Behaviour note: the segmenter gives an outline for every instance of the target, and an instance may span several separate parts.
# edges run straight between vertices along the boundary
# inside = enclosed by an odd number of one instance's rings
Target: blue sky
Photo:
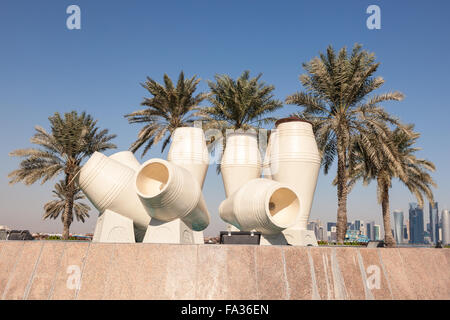
[[[21,184],[8,186],[7,174],[18,166],[19,160],[8,156],[11,150],[30,146],[29,140],[37,124],[48,128],[48,117],[56,111],[85,110],[99,120],[99,125],[119,135],[115,141],[121,151],[127,149],[136,137],[139,126],[128,124],[123,115],[137,109],[146,92],[139,84],[147,75],[161,82],[164,72],[175,79],[183,69],[187,76],[197,75],[203,79],[198,91],[207,90],[206,80],[223,73],[236,77],[248,68],[254,74],[262,72],[264,81],[276,86],[275,96],[281,100],[301,88],[297,77],[303,72],[301,64],[323,52],[330,43],[337,48],[344,46],[352,47],[355,42],[363,44],[364,48],[375,53],[381,64],[377,75],[385,77],[386,82],[381,91],[400,90],[407,96],[403,102],[384,104],[388,111],[398,116],[405,122],[414,123],[422,136],[419,142],[421,156],[433,161],[438,166],[434,177],[440,187],[434,191],[441,210],[450,206],[450,146],[448,129],[450,90],[448,76],[450,72],[449,1],[379,1],[375,0],[319,1],[83,1],[39,1],[1,0],[0,7],[0,130],[2,137],[0,141],[0,225],[39,231],[60,232],[61,222],[42,221],[43,205],[51,199],[52,183],[27,187]],[[381,221],[380,208],[376,201],[375,185],[355,187],[349,198],[348,209],[349,220],[359,219]],[[324,221],[336,221],[336,189],[330,185],[334,175],[320,174],[310,219],[320,218]],[[206,181],[204,192],[213,220],[205,234],[216,234],[223,226],[217,213],[218,207],[224,196],[222,181],[211,165]],[[395,183],[391,192],[391,209],[407,210],[409,202],[415,200],[402,185]],[[375,3],[381,7],[381,30],[369,30],[366,26],[366,7]],[[66,7],[76,3],[81,9],[81,30],[67,30],[66,25]],[[72,232],[92,232],[97,214],[92,210],[90,219],[84,224],[73,222]],[[300,109],[287,105],[274,116],[281,117]],[[159,145],[141,161],[161,156]]]

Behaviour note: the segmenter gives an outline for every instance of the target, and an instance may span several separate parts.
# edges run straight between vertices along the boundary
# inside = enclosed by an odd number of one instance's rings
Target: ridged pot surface
[[[302,121],[281,122],[277,127],[277,133],[273,141],[270,156],[270,171],[273,179],[279,182],[284,183],[292,187],[298,195],[302,204],[298,221],[296,227],[306,229],[309,217],[317,181],[321,160],[312,128],[310,123]]]
[[[200,188],[199,184],[189,171],[170,162],[160,159],[153,159],[144,163],[136,175],[135,182],[136,191],[150,217],[167,222],[180,218],[195,231],[200,231],[206,228],[209,224],[210,218]]]
[[[198,182],[202,189],[209,164],[209,156],[206,144],[204,133],[201,128],[187,127],[182,127],[175,129],[172,135],[172,140],[167,158],[171,162],[179,166],[184,168],[190,172]]]
[[[262,169],[260,152],[258,146],[256,134],[250,133],[232,133],[227,136],[225,151],[222,157],[221,166],[221,172],[227,198],[236,191],[244,184],[249,181],[260,177]]]
[[[108,209],[129,218],[133,220],[135,227],[145,231],[151,219],[146,212],[134,190],[134,179],[135,171],[127,166],[96,151],[81,169],[77,178],[79,186],[96,209],[101,213]]]
[[[140,164],[132,152],[128,151],[121,151],[109,156],[109,158],[117,161],[131,168],[136,172],[140,167]]]
[[[228,198],[222,202],[219,208],[219,212],[222,219],[242,231],[257,231],[266,234],[277,234],[291,226],[297,221],[301,205],[299,198],[293,189],[288,186],[272,180],[258,178],[247,182],[241,188]]]

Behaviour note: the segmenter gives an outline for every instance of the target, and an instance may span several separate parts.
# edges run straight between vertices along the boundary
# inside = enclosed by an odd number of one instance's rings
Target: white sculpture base
[[[282,232],[286,239],[288,243],[288,244],[296,246],[318,246],[314,231],[312,230],[301,229],[295,228],[290,228],[286,229]]]
[[[193,231],[193,236],[195,245],[196,244],[202,244],[206,243],[204,241],[204,236],[203,231]]]
[[[93,242],[125,243],[135,243],[135,237],[134,232],[133,221],[130,219],[110,210],[105,210],[99,217],[97,221],[93,238]]]
[[[285,237],[282,233],[278,233],[280,234],[272,235],[261,235],[260,241],[260,245],[287,245],[288,243]]]
[[[174,220],[169,222],[164,222],[153,218],[151,220],[144,238],[143,241],[145,243],[159,243],[182,244],[195,244],[200,238],[198,234],[194,236],[194,231],[187,226],[184,222],[179,219]]]

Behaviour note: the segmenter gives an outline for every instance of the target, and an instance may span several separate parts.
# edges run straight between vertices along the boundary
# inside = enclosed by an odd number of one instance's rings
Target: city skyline
[[[127,150],[136,137],[139,127],[129,125],[123,115],[136,109],[146,92],[139,84],[149,76],[161,82],[164,72],[174,79],[182,69],[188,77],[197,74],[202,79],[198,92],[207,90],[206,80],[212,79],[216,73],[235,77],[248,68],[254,74],[263,72],[262,80],[275,86],[275,97],[281,100],[301,88],[298,78],[304,71],[300,65],[325,51],[330,43],[337,49],[343,46],[351,48],[355,42],[363,43],[363,49],[374,52],[381,65],[376,75],[387,80],[381,92],[399,90],[405,94],[405,100],[397,103],[386,103],[384,107],[405,122],[416,124],[415,129],[422,134],[418,146],[424,149],[418,155],[434,162],[438,170],[433,175],[439,187],[433,191],[440,210],[449,209],[450,171],[446,160],[450,155],[449,142],[445,140],[449,111],[446,107],[450,98],[446,75],[450,68],[446,53],[450,48],[450,41],[441,34],[450,27],[446,14],[450,9],[449,1],[416,4],[405,1],[377,1],[382,13],[381,30],[368,30],[366,25],[368,1],[328,2],[321,3],[287,2],[274,6],[272,2],[258,1],[258,16],[250,4],[231,1],[224,3],[206,1],[150,4],[142,2],[126,6],[116,3],[103,4],[77,0],[82,16],[81,30],[68,30],[65,25],[67,1],[26,2],[22,1],[0,3],[0,35],[2,40],[0,85],[3,89],[0,104],[4,113],[0,123],[4,138],[1,143],[0,225],[37,232],[61,232],[60,220],[42,221],[43,205],[52,199],[51,191],[57,179],[42,186],[8,185],[7,174],[18,167],[19,159],[7,156],[12,150],[32,146],[29,142],[36,124],[48,129],[48,117],[56,111],[65,112],[74,109],[91,113],[101,126],[118,135],[114,142],[119,146],[116,151]],[[348,220],[373,221],[383,229],[381,209],[376,196],[376,182],[366,187],[359,182],[350,194],[348,201]],[[320,172],[310,220],[336,221],[336,189],[332,184],[335,174],[335,165],[327,176]],[[218,215],[218,206],[225,197],[221,177],[217,175],[214,163],[208,170],[204,190],[212,221],[204,235],[216,235],[227,228]],[[408,203],[417,201],[404,186],[395,181],[390,192],[391,208],[408,213]],[[86,223],[73,222],[71,233],[93,233],[97,212],[93,209]],[[160,153],[161,145],[156,145],[144,159],[137,157],[142,162],[154,157],[165,158],[168,152]],[[294,106],[287,105],[273,116],[280,118],[301,110]],[[147,12],[171,12],[170,22],[164,19],[165,14],[148,16]],[[431,89],[425,91],[422,87],[425,78]],[[427,212],[424,216],[426,226],[429,216]],[[187,16],[190,23],[181,23]],[[232,27],[227,23],[232,18]],[[416,76],[411,78],[411,69]]]

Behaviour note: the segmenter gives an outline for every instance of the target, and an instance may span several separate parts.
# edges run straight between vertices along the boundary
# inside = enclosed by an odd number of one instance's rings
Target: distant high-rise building
[[[327,225],[327,231],[331,232],[332,231],[331,229],[332,227],[336,227],[336,223],[332,222],[328,222]]]
[[[406,233],[405,240],[408,242],[410,242],[410,226],[409,219],[408,221],[407,219],[405,224],[407,231],[406,229]]]
[[[394,238],[397,244],[401,244],[403,241],[403,222],[404,218],[403,216],[403,212],[399,210],[395,210],[393,213],[394,221],[393,231]]]
[[[325,228],[321,225],[320,224],[318,231],[318,236],[317,240],[326,241],[328,240],[327,236],[327,232]]]
[[[355,220],[355,230],[360,230],[361,232],[361,225],[365,224],[364,223],[364,221],[359,220]]]
[[[403,239],[406,243],[408,240],[408,225],[407,227],[408,222],[405,222],[407,223],[403,225]]]
[[[328,240],[327,234],[327,230],[323,227],[322,222],[318,219],[316,220],[310,221],[307,226],[307,229],[310,230],[314,231],[315,235],[317,240]]]
[[[442,243],[446,245],[449,244],[450,244],[450,214],[448,210],[443,210],[442,213],[441,217],[442,235]]]
[[[361,220],[355,220],[354,223],[354,230],[360,231],[363,232],[364,230],[364,222]]]
[[[308,222],[307,226],[307,230],[311,230],[313,231],[315,230],[316,222],[312,221],[311,221],[309,222]]]
[[[320,221],[310,221],[307,226],[307,229],[310,230],[314,231],[314,232],[316,239],[319,239],[319,231]]]
[[[430,223],[429,229],[431,241],[433,243],[437,243],[439,240],[439,229],[438,208],[438,204],[439,203],[435,202],[433,203],[435,204],[429,203],[429,220],[430,218],[429,225]]]
[[[424,226],[423,213],[423,209],[418,206],[417,203],[410,203],[409,214],[410,236],[410,243],[415,244],[423,244],[424,242]]]
[[[331,232],[330,239],[330,241],[334,241],[333,242],[337,241],[337,236],[336,232]]]
[[[366,230],[366,236],[367,236],[369,240],[375,240],[374,230],[375,222],[373,221],[371,221],[366,223],[366,227],[365,232]]]
[[[374,240],[377,241],[381,240],[381,232],[380,225],[374,225]]]

